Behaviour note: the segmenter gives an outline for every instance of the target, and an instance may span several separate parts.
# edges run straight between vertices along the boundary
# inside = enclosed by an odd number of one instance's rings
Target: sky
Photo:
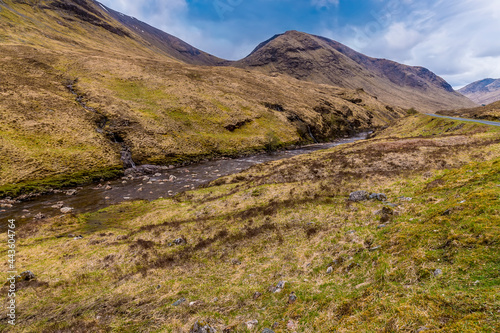
[[[260,43],[277,34],[290,30],[296,30],[331,38],[369,56],[388,59],[409,65],[425,67],[441,76],[456,88],[484,78],[500,78],[500,1],[495,0],[205,0],[98,0],[103,4],[122,13],[132,16],[177,37],[202,50],[225,59],[236,60],[245,57]]]

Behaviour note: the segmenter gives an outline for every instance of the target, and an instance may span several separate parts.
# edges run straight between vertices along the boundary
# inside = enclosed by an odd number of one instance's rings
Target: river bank
[[[5,221],[11,218],[15,218],[21,223],[26,223],[33,220],[61,215],[63,210],[67,213],[81,214],[96,211],[103,208],[126,201],[141,200],[153,200],[170,197],[187,190],[195,189],[220,177],[240,172],[256,164],[288,158],[360,140],[365,139],[368,133],[361,133],[355,136],[326,143],[313,144],[289,149],[234,158],[224,158],[176,167],[172,166],[155,167],[145,172],[136,172],[132,169],[126,170],[124,177],[107,180],[103,178],[100,182],[60,189],[53,189],[48,193],[30,197],[20,198],[23,200],[4,200],[3,206],[0,210],[0,220]]]

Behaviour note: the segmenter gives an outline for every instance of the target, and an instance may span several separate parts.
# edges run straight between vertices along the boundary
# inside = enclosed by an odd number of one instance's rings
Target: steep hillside
[[[490,104],[497,101],[500,101],[500,79],[493,79],[490,78],[478,81],[477,81],[466,86],[458,91],[459,92],[473,101],[479,104]]]
[[[145,45],[149,47],[164,53],[174,58],[182,61],[188,64],[203,65],[221,65],[227,61],[201,51],[179,39],[132,17],[123,14],[101,4],[100,4],[111,17],[131,30],[138,40],[143,40]]]
[[[134,163],[175,163],[202,158],[271,149],[295,143],[329,139],[364,129],[383,126],[403,114],[401,110],[391,108],[364,92],[302,82],[286,76],[270,77],[261,73],[226,67],[193,66],[183,63],[156,47],[146,45],[144,37],[139,38],[131,28],[111,18],[107,10],[90,1],[4,1],[0,3],[0,80],[2,84],[0,88],[0,144],[2,155],[0,162],[0,194],[14,194],[34,180],[48,179],[47,187],[60,186],[69,180],[108,176],[131,164],[131,160],[121,161],[119,157],[131,155]],[[200,52],[192,62],[204,62],[207,56]]]
[[[449,110],[445,110],[439,111],[436,113],[444,115],[468,118],[481,119],[495,121],[500,121],[500,100],[499,102],[495,102],[488,105],[474,108],[465,109]]]
[[[247,57],[232,64],[237,67],[257,69],[266,73],[284,73],[301,80],[332,85],[354,89],[361,88],[385,102],[407,108],[414,107],[423,111],[433,111],[445,108],[473,107],[474,103],[455,92],[448,83],[425,68],[407,66],[388,60],[371,58],[357,52],[337,42],[321,37],[295,31],[289,31],[284,34],[278,35],[261,44]]]
[[[198,320],[222,332],[263,332],[265,327],[277,332],[498,332],[500,328],[500,242],[500,149],[500,132],[497,128],[422,116],[403,119],[372,139],[294,158],[256,166],[242,173],[220,179],[207,187],[164,200],[131,202],[90,214],[76,216],[66,215],[27,224],[16,229],[22,255],[17,260],[18,271],[31,270],[37,278],[17,284],[18,326],[9,328],[4,315],[0,329],[12,332],[188,332]],[[359,190],[384,194],[388,200],[349,201],[350,193]],[[2,247],[0,255],[7,257],[7,247]],[[1,269],[8,271],[6,259]]]

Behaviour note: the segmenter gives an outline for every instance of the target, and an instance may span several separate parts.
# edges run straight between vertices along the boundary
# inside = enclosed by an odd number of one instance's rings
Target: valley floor
[[[183,193],[173,198],[151,202],[130,202],[85,215],[55,217],[22,226],[18,231],[18,271],[31,270],[37,279],[18,283],[18,325],[10,328],[2,310],[0,330],[18,332],[188,332],[196,321],[203,320],[220,332],[260,332],[265,328],[272,328],[274,332],[418,332],[500,332],[500,128],[483,125],[417,115],[403,118],[371,139],[285,160],[255,166],[242,173],[218,179],[205,188]],[[350,193],[359,190],[384,194],[388,200],[348,201]],[[3,246],[0,255],[7,259],[7,249]],[[1,242],[7,241],[4,233]]]

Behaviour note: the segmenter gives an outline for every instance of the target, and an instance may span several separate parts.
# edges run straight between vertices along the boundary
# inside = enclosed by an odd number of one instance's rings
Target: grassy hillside
[[[15,195],[24,190],[48,188],[115,174],[122,168],[121,150],[129,149],[136,164],[153,163],[173,163],[215,156],[239,154],[313,140],[308,130],[319,140],[326,140],[359,130],[387,125],[392,120],[403,114],[401,109],[393,109],[361,90],[356,91],[302,82],[285,76],[271,77],[242,69],[193,66],[184,64],[146,45],[124,26],[106,16],[82,0],[76,8],[66,6],[65,1],[5,1],[0,4],[0,78],[2,85],[0,92],[0,148],[2,152],[0,163],[0,195]],[[73,8],[70,14],[66,8]]]
[[[450,116],[462,117],[487,120],[494,121],[500,121],[500,102],[495,102],[488,105],[474,108],[453,110],[445,110],[437,112],[439,114]]]
[[[500,132],[496,128],[414,115],[401,120],[372,139],[289,159],[256,166],[242,173],[220,179],[205,188],[188,192],[167,200],[128,203],[80,216],[63,216],[26,225],[19,230],[18,269],[29,269],[37,275],[36,281],[22,283],[18,296],[19,325],[12,332],[106,332],[187,332],[196,320],[205,320],[220,331],[231,328],[228,332],[259,332],[275,323],[274,332],[414,332],[426,326],[431,332],[495,332],[500,330],[500,260],[499,242],[500,236]],[[349,193],[358,190],[386,194],[388,202],[375,200],[352,202],[347,200]],[[281,292],[268,291],[280,281],[287,281]],[[287,303],[291,291],[298,297],[294,304]],[[252,329],[244,323],[252,320],[259,321]],[[176,245],[174,240],[184,238],[188,243]],[[185,302],[176,307],[173,303],[184,298]],[[82,234],[84,239],[74,240],[72,236]],[[6,321],[0,321],[1,328],[6,329]]]
[[[445,108],[462,108],[476,106],[473,102],[457,92],[443,79],[425,68],[409,66],[385,59],[372,58],[357,52],[342,44],[326,38],[296,31],[287,31],[286,33],[277,35],[262,43],[248,57],[230,64],[233,66],[255,70],[270,74],[279,73],[286,74],[304,81],[326,84],[352,89],[361,88],[374,95],[386,103],[406,108],[415,108],[423,112],[432,112]]]

